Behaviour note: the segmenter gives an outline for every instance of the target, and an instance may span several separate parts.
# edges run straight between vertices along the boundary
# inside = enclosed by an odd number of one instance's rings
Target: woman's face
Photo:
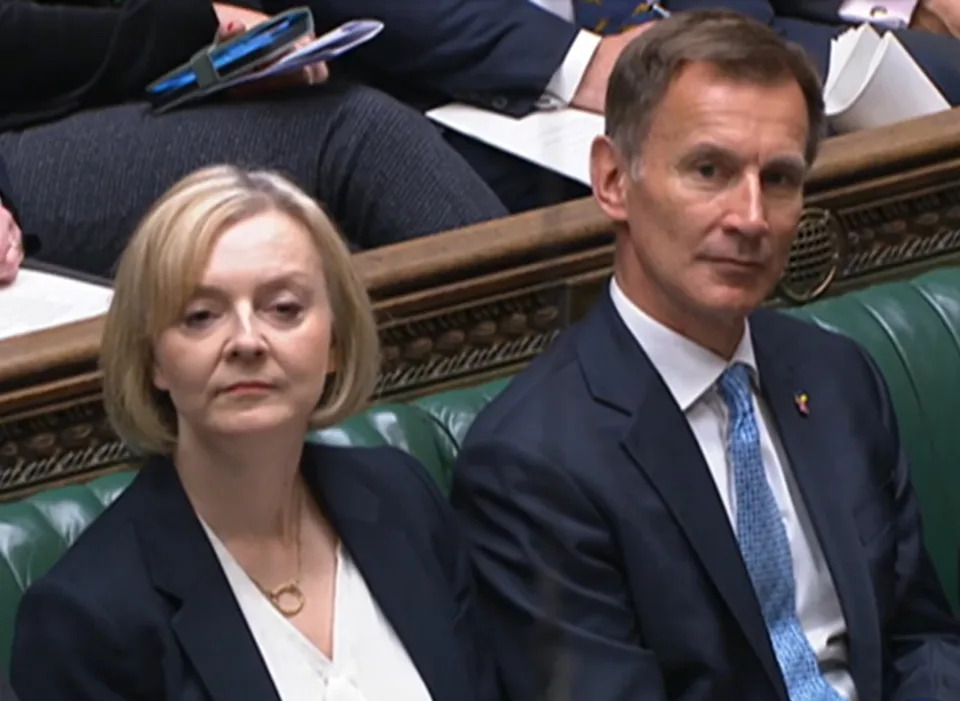
[[[306,428],[323,390],[330,360],[332,314],[327,297],[321,257],[308,232],[294,220],[278,212],[266,212],[227,228],[218,238],[195,291],[179,319],[161,334],[156,344],[153,378],[156,388],[168,392],[178,416],[178,435],[212,438],[246,435],[287,427]]]

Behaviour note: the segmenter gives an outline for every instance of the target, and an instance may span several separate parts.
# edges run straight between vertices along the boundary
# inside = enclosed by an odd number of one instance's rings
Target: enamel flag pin
[[[801,415],[805,417],[809,415],[809,396],[805,393],[797,393],[794,398],[796,406]]]

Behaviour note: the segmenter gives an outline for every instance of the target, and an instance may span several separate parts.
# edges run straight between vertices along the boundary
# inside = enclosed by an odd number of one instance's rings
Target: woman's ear
[[[591,179],[594,197],[601,210],[610,218],[616,222],[624,222],[627,218],[627,204],[626,193],[629,182],[629,174],[626,170],[629,166],[623,163],[615,145],[608,136],[598,136],[591,145],[590,164]]]
[[[151,380],[155,388],[161,391],[169,391],[169,384],[163,370],[155,360],[151,368]]]
[[[335,333],[331,333],[331,337],[326,371],[326,375],[329,376],[335,374],[339,365],[339,346],[337,342]]]

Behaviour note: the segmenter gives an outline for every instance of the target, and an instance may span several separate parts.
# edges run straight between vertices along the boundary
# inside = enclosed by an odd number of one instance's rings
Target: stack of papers
[[[871,25],[865,24],[849,30],[832,40],[828,74],[824,87],[824,97],[828,121],[836,132],[846,132],[874,128],[950,109],[949,103],[892,31],[887,32],[881,37]]]
[[[535,112],[521,118],[514,118],[464,104],[451,104],[429,111],[426,116],[442,125],[565,176],[590,187],[589,157],[592,140],[604,132],[604,119],[602,115],[571,108]]]
[[[824,95],[828,120],[835,131],[842,132],[873,128],[950,109],[949,103],[891,31],[881,37],[870,24],[849,30],[833,41]],[[519,119],[472,106],[456,103],[430,110],[426,115],[437,123],[586,185],[590,186],[589,157],[591,142],[604,131],[604,116],[571,108],[535,112]]]
[[[108,310],[113,294],[112,288],[50,273],[22,268],[13,284],[0,287],[0,341],[5,339],[103,315]]]

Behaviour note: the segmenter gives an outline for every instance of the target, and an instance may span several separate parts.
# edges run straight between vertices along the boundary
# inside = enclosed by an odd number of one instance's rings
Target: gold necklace
[[[300,580],[302,572],[301,522],[302,500],[297,514],[296,529],[297,573],[294,578],[272,589],[268,589],[255,582],[258,587],[276,609],[286,618],[291,618],[296,615],[304,608],[306,600],[300,585]]]

